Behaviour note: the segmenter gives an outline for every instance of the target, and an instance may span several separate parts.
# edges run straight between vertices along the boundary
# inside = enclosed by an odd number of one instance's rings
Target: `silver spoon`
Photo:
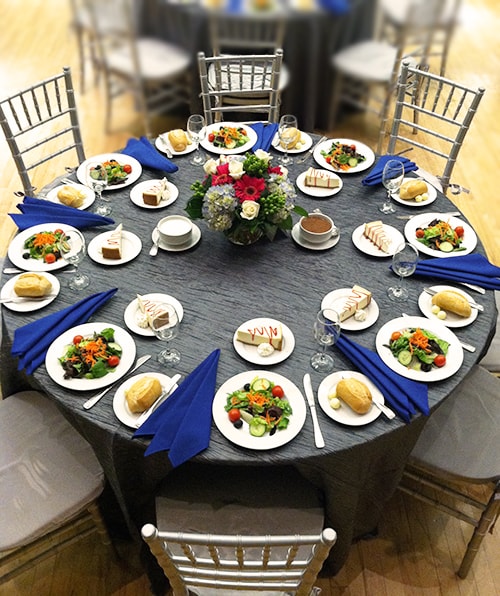
[[[153,240],[153,244],[149,252],[150,257],[151,256],[156,256],[158,252],[160,238],[158,229],[156,227],[153,233],[156,231],[156,239]]]

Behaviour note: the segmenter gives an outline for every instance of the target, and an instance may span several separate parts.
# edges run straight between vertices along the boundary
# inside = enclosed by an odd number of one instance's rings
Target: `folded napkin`
[[[94,294],[62,310],[27,324],[15,330],[13,344],[11,352],[13,356],[19,356],[18,370],[25,368],[27,373],[31,374],[44,361],[46,353],[52,342],[64,332],[73,327],[87,322],[91,315],[109,300],[116,293],[117,288],[103,292]]]
[[[67,224],[79,229],[96,226],[106,225],[115,223],[113,219],[65,205],[59,204],[46,200],[26,196],[23,200],[24,201],[16,206],[21,212],[21,214],[9,214],[16,224],[20,231],[36,225],[55,222],[56,223]]]
[[[146,137],[142,136],[140,139],[130,138],[125,147],[121,152],[135,158],[142,165],[146,167],[170,173],[176,172],[178,170],[178,166],[159,153],[153,146]]]
[[[373,167],[368,175],[362,179],[362,184],[366,186],[371,186],[381,184],[384,167],[389,160],[394,159],[404,164],[405,174],[418,169],[418,166],[412,161],[403,156],[385,155],[380,157],[376,164]]]
[[[349,12],[350,8],[350,0],[319,0],[319,5],[324,9],[334,14],[341,15]]]
[[[272,123],[266,124],[258,122],[250,125],[250,126],[257,134],[257,140],[255,144],[252,149],[254,152],[259,149],[266,151],[270,151],[269,150],[272,144],[272,141],[278,130],[278,123]]]
[[[500,290],[500,267],[491,264],[486,257],[480,254],[470,254],[448,258],[433,258],[421,261],[417,265],[414,275],[433,277],[454,281],[475,284],[487,289],[496,290]]]
[[[173,466],[177,467],[208,447],[210,436],[212,416],[212,404],[215,393],[215,386],[220,349],[216,349],[208,356],[151,415],[135,433],[133,437],[152,436],[152,440],[144,455],[148,455],[165,450],[169,450],[168,456]]]
[[[429,416],[428,394],[427,385],[405,378],[391,370],[382,360],[379,355],[349,339],[342,333],[335,345],[358,367],[360,371],[372,381],[382,393],[387,403],[404,421],[409,422],[416,408],[424,414]]]

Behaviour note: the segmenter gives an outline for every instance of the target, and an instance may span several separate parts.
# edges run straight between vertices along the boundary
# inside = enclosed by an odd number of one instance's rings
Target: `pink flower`
[[[266,187],[265,179],[260,178],[256,178],[245,174],[241,179],[235,182],[234,187],[236,196],[240,199],[240,203],[246,200],[255,201],[259,199]]]
[[[217,170],[217,174],[221,175],[222,174],[229,174],[229,163],[226,162],[226,163],[219,164],[216,169]]]
[[[282,175],[283,173],[280,167],[281,166],[273,166],[275,167],[270,167],[268,168],[268,172],[269,174],[273,173],[278,175]]]
[[[230,184],[234,183],[232,177],[228,174],[225,173],[220,175],[216,174],[212,175],[211,184],[213,186],[221,185],[226,184]]]

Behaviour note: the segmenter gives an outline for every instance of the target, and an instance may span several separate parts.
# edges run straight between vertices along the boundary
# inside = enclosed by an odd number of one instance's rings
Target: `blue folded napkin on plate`
[[[134,434],[134,437],[152,436],[152,440],[144,455],[149,455],[160,451],[169,450],[168,456],[172,466],[177,467],[208,447],[210,436],[212,416],[212,404],[215,393],[215,388],[218,362],[220,354],[220,349],[216,349],[205,359],[151,415]]]
[[[255,144],[252,148],[254,152],[259,149],[266,151],[270,151],[269,150],[272,144],[272,141],[278,130],[278,123],[273,123],[265,124],[261,122],[256,122],[258,123],[253,123],[249,126],[257,133],[257,140]]]
[[[18,370],[25,368],[27,373],[31,374],[44,361],[46,353],[52,342],[64,332],[73,327],[87,322],[91,315],[109,300],[116,293],[117,288],[94,294],[66,308],[20,327],[15,330],[11,354],[19,357]]]
[[[468,254],[470,255],[457,256],[446,258],[432,258],[418,262],[414,275],[433,277],[454,281],[475,284],[487,289],[496,290],[500,290],[500,267],[491,264],[485,256],[480,254]]]
[[[50,201],[27,196],[22,200],[24,201],[16,206],[21,212],[21,214],[8,213],[16,224],[19,230],[21,231],[33,226],[46,223],[58,223],[70,225],[76,228],[81,229],[97,226],[107,225],[115,223],[113,219],[65,205],[54,203]]]
[[[367,176],[362,179],[362,184],[366,186],[371,186],[381,184],[384,167],[389,160],[394,159],[404,164],[405,174],[418,169],[418,166],[412,161],[403,156],[385,155],[380,157]]]
[[[350,0],[319,0],[319,5],[324,9],[335,14],[339,15],[346,14],[350,9]]]
[[[382,360],[379,355],[349,339],[342,333],[335,345],[349,358],[354,365],[373,382],[382,393],[387,403],[404,421],[409,422],[416,408],[424,414],[429,416],[428,391],[426,384],[407,379],[391,370]]]
[[[146,167],[170,173],[176,172],[178,170],[178,166],[159,153],[149,141],[146,137],[142,136],[140,139],[130,138],[122,152],[121,153],[134,157],[140,164]]]

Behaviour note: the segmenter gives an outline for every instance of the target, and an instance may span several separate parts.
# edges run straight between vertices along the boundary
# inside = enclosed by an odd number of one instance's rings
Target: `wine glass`
[[[293,128],[297,129],[298,126],[297,119],[294,115],[288,114],[284,114],[280,119],[278,129],[278,135],[280,140],[280,144],[284,147],[285,151],[283,156],[279,159],[280,163],[287,166],[293,164],[293,159],[288,154],[288,150],[289,146],[293,141],[293,136],[288,133],[289,129]]]
[[[320,310],[317,314],[314,324],[314,335],[316,340],[320,345],[322,350],[317,352],[312,355],[310,361],[311,365],[316,371],[323,372],[330,372],[333,368],[333,357],[326,353],[326,347],[334,345],[337,341],[340,334],[340,327],[339,316],[337,312],[330,308]]]
[[[94,212],[105,217],[111,213],[111,206],[108,204],[102,204],[101,201],[109,203],[109,199],[103,197],[102,192],[107,187],[108,179],[106,168],[100,164],[95,165],[88,165],[86,172],[86,185],[93,189],[97,196],[98,202]]]
[[[391,202],[391,195],[399,190],[403,181],[404,175],[404,165],[398,160],[390,160],[385,164],[382,176],[382,182],[387,191],[387,196],[386,200],[378,209],[383,213],[394,213],[395,210]]]
[[[158,303],[155,308],[153,313],[149,313],[153,316],[152,327],[155,336],[161,341],[168,342],[178,336],[180,322],[178,314],[174,306],[168,303]],[[181,356],[179,350],[167,346],[167,347],[157,354],[157,361],[165,365],[173,365],[179,363]]]
[[[418,260],[418,251],[411,243],[404,243],[399,246],[392,259],[392,269],[400,278],[398,285],[389,287],[387,291],[388,297],[392,300],[398,302],[403,302],[407,301],[409,296],[408,291],[403,285],[404,278],[413,274],[416,268]]]
[[[206,129],[205,128],[205,118],[199,114],[189,115],[187,126],[187,130],[191,138],[196,143],[196,149],[190,162],[193,165],[203,165],[205,161],[203,154],[199,151],[199,143],[205,136]]]
[[[68,232],[63,233],[60,238],[58,244],[58,250],[62,258],[69,263],[75,266],[75,274],[68,280],[68,285],[71,289],[78,290],[85,288],[90,284],[90,277],[78,271],[78,264],[84,257],[86,249],[86,243],[83,234],[78,230],[75,229]]]

